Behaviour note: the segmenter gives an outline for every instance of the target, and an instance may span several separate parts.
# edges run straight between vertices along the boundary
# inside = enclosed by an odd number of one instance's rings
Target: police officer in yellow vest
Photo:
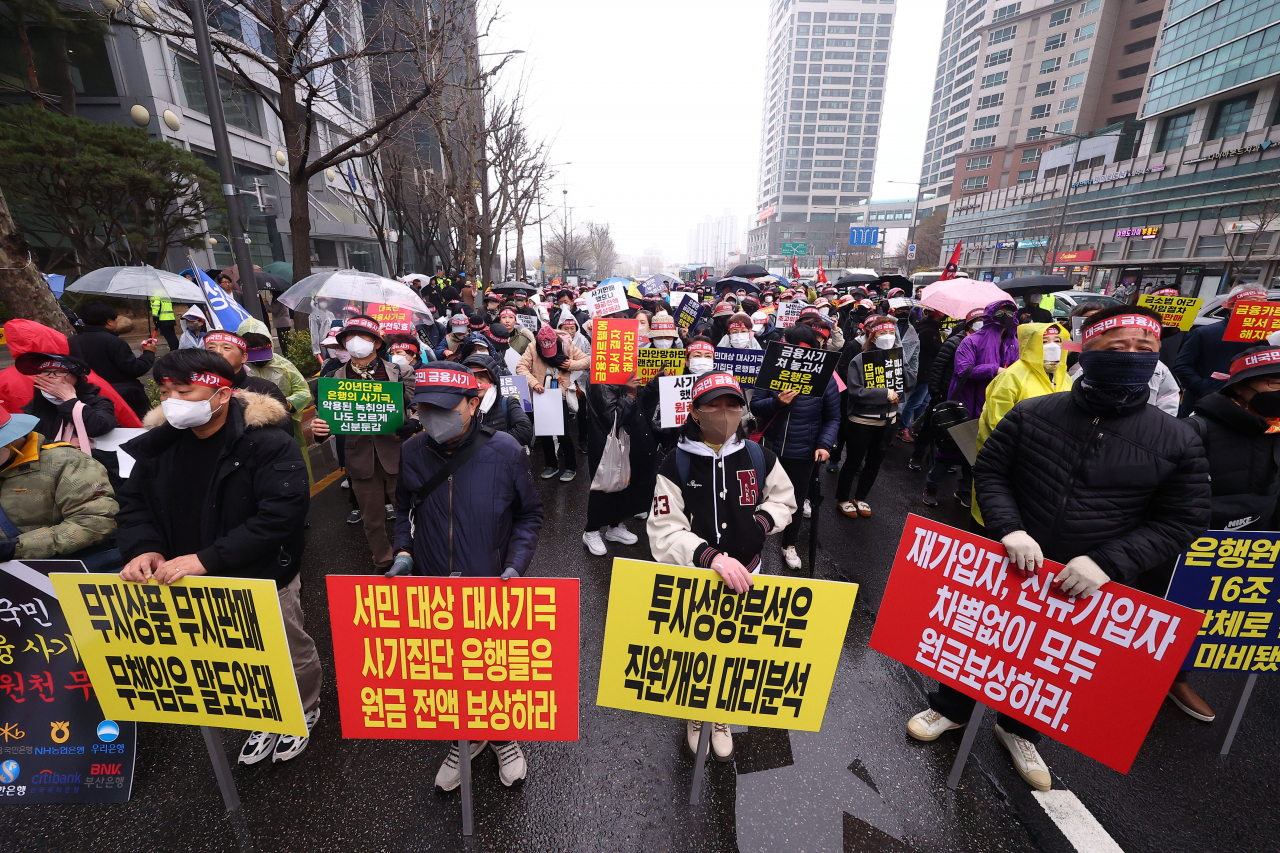
[[[152,297],[150,301],[150,310],[158,331],[163,336],[167,343],[170,351],[178,351],[179,345],[176,330],[176,319],[172,303],[168,298]]]

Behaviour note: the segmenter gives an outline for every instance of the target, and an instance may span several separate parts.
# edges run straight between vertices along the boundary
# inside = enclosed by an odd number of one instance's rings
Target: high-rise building
[[[748,252],[757,261],[781,255],[782,231],[806,230],[799,223],[827,223],[826,228],[862,221],[867,213],[855,209],[870,198],[880,131],[880,117],[896,8],[893,0],[829,0],[819,3],[796,0],[773,0],[770,9],[766,76],[760,150],[757,212],[749,225]]]
[[[691,262],[704,263],[719,266],[731,251],[741,251],[739,225],[739,218],[725,208],[719,216],[708,215],[703,222],[689,230],[687,260]]]

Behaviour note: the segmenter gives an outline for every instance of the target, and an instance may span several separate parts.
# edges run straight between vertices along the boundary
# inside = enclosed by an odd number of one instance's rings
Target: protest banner
[[[900,346],[885,350],[875,349],[863,352],[863,383],[865,388],[889,389],[901,394],[905,393],[905,367],[903,350]]]
[[[531,413],[533,409],[531,396],[528,384],[528,377],[524,375],[499,376],[499,393],[505,397],[515,397],[519,399],[522,407],[526,413]]]
[[[333,434],[344,435],[392,434],[402,426],[404,418],[403,405],[403,383],[385,381],[345,379],[322,377],[317,380],[317,416],[325,421]]]
[[[754,387],[765,356],[765,350],[738,349],[723,347],[717,347],[714,352],[714,369],[732,373],[744,389]]]
[[[251,730],[305,736],[307,732],[274,581],[270,580],[189,575],[170,585],[129,583],[114,574],[51,574],[52,581],[80,655],[107,719]]]
[[[83,564],[77,560],[24,560],[0,563],[0,689],[5,710],[0,717],[0,804],[127,802],[131,794],[136,748],[136,723],[114,721],[103,712],[48,576],[50,572],[76,573],[88,578]]]
[[[778,321],[777,328],[784,329],[794,326],[804,308],[808,307],[807,303],[798,300],[794,300],[780,306],[778,313]]]
[[[660,422],[662,429],[681,427],[687,418],[692,399],[692,389],[697,377],[692,374],[684,374],[675,376],[658,377]]]
[[[330,575],[326,577],[333,637],[335,673],[343,737],[387,739],[570,741],[578,739],[579,587],[578,579],[546,578],[407,577],[399,578]]]
[[[556,380],[551,380],[544,388],[544,393],[531,393],[532,417],[535,436],[559,436],[565,434],[564,396]]]
[[[679,312],[676,316],[676,325],[681,332],[687,334],[692,327],[696,325],[703,313],[706,306],[690,294],[690,298],[685,299],[680,306]]]
[[[607,284],[601,284],[584,294],[587,300],[587,309],[593,318],[600,318],[615,313],[626,311],[628,307],[625,289],[621,283],[615,282]]]
[[[409,309],[387,304],[372,305],[368,315],[378,322],[384,334],[392,334],[396,333],[409,334],[413,333],[413,327]]]
[[[807,348],[779,341],[770,342],[766,351],[754,386],[778,392],[796,389],[803,396],[822,396],[839,360],[839,352]]]
[[[1268,335],[1280,329],[1280,303],[1255,300],[1238,301],[1230,316],[1223,340],[1238,342],[1264,342]]]
[[[637,368],[638,376],[642,384],[646,383],[656,375],[660,369],[665,368],[667,375],[678,375],[683,373],[685,365],[685,351],[681,349],[669,349],[665,350],[650,346],[639,349],[637,353]]]
[[[819,731],[858,587],[852,584],[768,575],[756,575],[752,588],[744,595],[733,594],[715,571],[616,558],[613,567],[596,705],[665,716],[762,727]]]
[[[1139,297],[1137,305],[1150,308],[1161,314],[1163,327],[1176,327],[1182,331],[1190,331],[1204,301],[1200,298],[1166,295],[1144,294]]]
[[[594,319],[593,324],[590,382],[594,384],[625,384],[637,368],[639,321],[618,319]]]
[[[666,279],[660,275],[653,275],[637,286],[639,291],[645,298],[656,298],[669,291],[669,286]]]
[[[989,706],[1122,773],[1127,773],[1193,640],[1201,615],[1184,607],[1110,581],[1086,598],[1067,598],[1050,585],[1063,565],[1046,560],[1041,570],[1024,579],[1012,568],[1002,544],[913,514],[907,520],[870,641],[874,649]]]
[[[515,318],[518,325],[535,335],[539,329],[539,318],[534,315],[516,313]]]

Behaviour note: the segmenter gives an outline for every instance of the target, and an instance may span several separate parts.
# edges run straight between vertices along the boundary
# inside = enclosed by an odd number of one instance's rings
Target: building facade
[[[719,216],[706,216],[703,222],[689,230],[686,258],[691,262],[721,265],[730,252],[740,251],[742,247],[739,219],[726,208]]]
[[[756,214],[748,225],[748,252],[757,261],[782,253],[782,232],[838,231],[857,221],[855,208],[870,199],[880,132],[880,119],[890,47],[897,9],[893,0],[827,0],[819,3],[796,0],[772,0],[770,13]]]

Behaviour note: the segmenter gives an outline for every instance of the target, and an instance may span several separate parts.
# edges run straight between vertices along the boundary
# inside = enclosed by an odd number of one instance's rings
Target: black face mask
[[[1086,350],[1079,355],[1082,374],[1081,388],[1086,400],[1097,405],[1108,407],[1120,407],[1146,399],[1149,392],[1149,383],[1159,360],[1159,352],[1125,352],[1098,350]]]
[[[1280,418],[1280,391],[1257,392],[1247,405],[1254,412],[1264,418]]]

